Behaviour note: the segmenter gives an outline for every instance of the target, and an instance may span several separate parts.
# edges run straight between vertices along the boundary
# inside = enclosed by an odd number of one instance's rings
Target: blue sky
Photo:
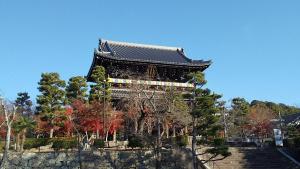
[[[181,1],[167,0],[135,1],[91,0],[87,1],[71,0],[29,0],[25,1],[5,0],[0,0],[0,93],[10,99],[14,99],[17,92],[27,91],[34,99],[38,93],[37,84],[42,72],[59,72],[62,78],[66,80],[71,76],[80,75],[86,75],[92,60],[93,50],[97,46],[99,38],[140,43],[183,47],[190,58],[212,60],[213,64],[206,72],[208,82],[207,87],[218,93],[222,93],[226,101],[234,97],[244,97],[249,101],[254,99],[266,100],[300,106],[300,67],[300,1],[260,0],[243,1],[239,0],[210,0]]]

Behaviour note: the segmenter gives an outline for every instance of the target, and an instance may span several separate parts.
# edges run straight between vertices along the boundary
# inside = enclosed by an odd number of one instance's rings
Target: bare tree
[[[4,125],[6,126],[6,136],[5,147],[4,151],[0,168],[5,168],[5,166],[8,161],[8,157],[10,144],[11,136],[12,124],[14,120],[16,112],[16,107],[12,104],[5,103],[3,99],[0,98],[1,112],[2,114],[3,112],[4,117],[5,121],[4,119],[3,125],[2,123],[1,126]]]

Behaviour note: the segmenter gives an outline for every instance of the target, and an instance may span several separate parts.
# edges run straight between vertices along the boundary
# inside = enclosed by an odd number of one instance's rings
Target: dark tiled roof
[[[294,114],[283,116],[282,118],[284,121],[284,123],[289,124],[289,123],[293,123],[299,120],[300,118],[300,113],[294,113]]]
[[[96,53],[98,55],[112,59],[122,60],[135,61],[149,62],[165,64],[171,64],[191,66],[208,66],[212,63],[210,61],[196,60],[192,60],[186,57],[183,51],[183,48],[169,47],[139,44],[120,42],[104,40],[100,40],[98,49]]]

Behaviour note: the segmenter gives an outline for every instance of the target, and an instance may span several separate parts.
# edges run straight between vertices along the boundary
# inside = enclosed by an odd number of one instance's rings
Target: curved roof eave
[[[107,58],[112,60],[121,61],[135,62],[148,63],[152,63],[156,64],[167,65],[171,66],[172,65],[181,66],[194,67],[198,67],[209,66],[213,63],[212,62],[211,60],[207,61],[203,61],[202,63],[195,64],[191,63],[187,63],[169,62],[162,61],[148,60],[138,59],[120,58],[114,57],[112,56],[108,53],[104,53],[97,50],[96,49],[95,55],[100,57]],[[194,61],[196,61],[195,59]]]

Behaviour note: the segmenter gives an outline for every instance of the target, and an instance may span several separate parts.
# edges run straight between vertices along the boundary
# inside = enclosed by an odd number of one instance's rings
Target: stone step
[[[230,148],[229,150],[232,154],[231,156],[225,159],[220,161],[216,161],[215,164],[219,169],[243,169],[241,168],[250,169],[282,169],[296,168],[299,167],[285,157],[275,149],[258,149],[252,148],[254,149],[248,148],[250,149],[239,148],[233,147],[235,148]]]

